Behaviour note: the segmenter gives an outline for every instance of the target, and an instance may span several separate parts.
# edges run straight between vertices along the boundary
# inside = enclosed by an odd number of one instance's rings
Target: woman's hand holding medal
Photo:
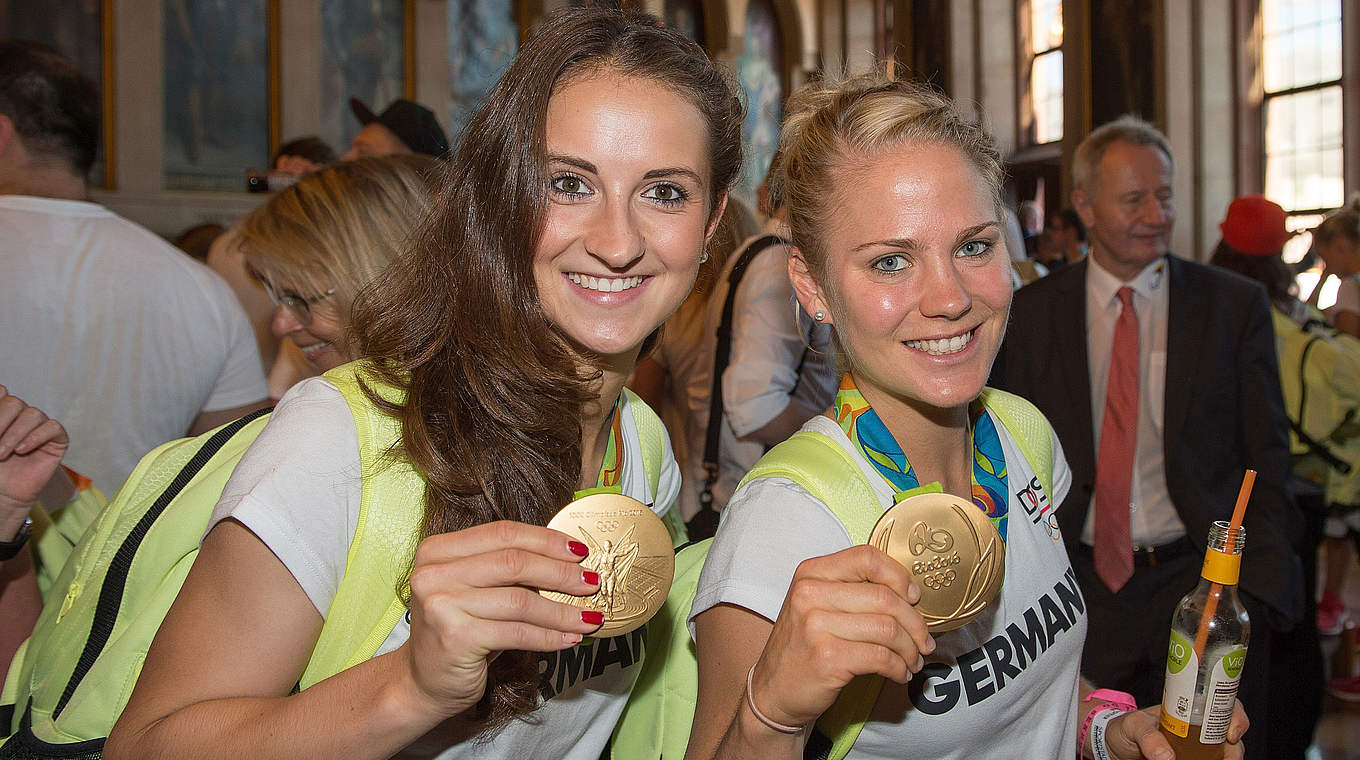
[[[814,722],[836,699],[844,687],[858,674],[875,674],[904,683],[924,666],[923,656],[934,651],[936,643],[927,630],[926,623],[914,606],[921,594],[906,568],[873,546],[858,546],[800,563],[764,650],[754,669],[749,700],[774,722],[800,727]]]
[[[542,597],[536,588],[585,596],[598,590],[599,578],[579,565],[589,551],[586,546],[558,530],[501,520],[427,538],[418,546],[410,579],[410,638],[406,645],[409,676],[420,707],[442,717],[457,715],[477,703],[485,692],[488,664],[503,650],[547,652],[569,648],[600,626],[601,613]]]

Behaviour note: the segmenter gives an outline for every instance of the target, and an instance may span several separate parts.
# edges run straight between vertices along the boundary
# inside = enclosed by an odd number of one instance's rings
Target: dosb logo
[[[1032,523],[1036,525],[1042,524],[1049,536],[1055,541],[1061,540],[1055,514],[1049,498],[1036,476],[1021,490],[1014,495],[1024,508]]]

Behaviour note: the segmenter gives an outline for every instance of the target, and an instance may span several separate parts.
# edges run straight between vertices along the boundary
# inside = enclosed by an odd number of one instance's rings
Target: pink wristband
[[[1126,692],[1108,689],[1097,689],[1083,699],[1083,702],[1095,702],[1086,714],[1079,733],[1077,745],[1077,751],[1078,757],[1082,757],[1089,731],[1096,716],[1107,709],[1115,709],[1121,712],[1132,712],[1137,710],[1136,701],[1132,695]]]
[[[790,726],[774,721],[762,713],[756,706],[752,693],[753,674],[755,665],[753,664],[748,671],[746,682],[746,702],[753,715],[764,725],[778,732],[786,734],[796,734],[802,731],[805,726]]]

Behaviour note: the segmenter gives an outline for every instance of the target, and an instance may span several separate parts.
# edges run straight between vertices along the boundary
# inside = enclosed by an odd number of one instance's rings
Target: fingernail
[[[572,645],[579,643],[583,637],[581,634],[573,633],[563,633],[562,636],[565,643]]]
[[[926,644],[927,653],[931,653],[935,651],[937,645],[936,641],[932,636],[928,636]]]
[[[581,610],[581,618],[584,623],[595,626],[599,626],[603,623],[604,617],[602,611],[592,610]]]
[[[582,580],[589,585],[599,585],[600,582],[598,573],[593,571],[586,570],[582,572]]]
[[[589,553],[589,549],[584,543],[572,540],[574,541],[569,541],[568,545],[571,552],[577,556],[584,557]]]

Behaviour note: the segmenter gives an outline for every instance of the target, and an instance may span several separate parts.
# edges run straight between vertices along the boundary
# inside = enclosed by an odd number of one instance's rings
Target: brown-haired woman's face
[[[605,71],[580,75],[562,84],[549,103],[546,127],[548,155],[549,199],[542,235],[535,253],[534,272],[541,301],[549,318],[581,348],[607,357],[630,353],[680,305],[694,284],[705,240],[719,214],[708,208],[710,173],[705,119],[693,105],[658,82]]]

